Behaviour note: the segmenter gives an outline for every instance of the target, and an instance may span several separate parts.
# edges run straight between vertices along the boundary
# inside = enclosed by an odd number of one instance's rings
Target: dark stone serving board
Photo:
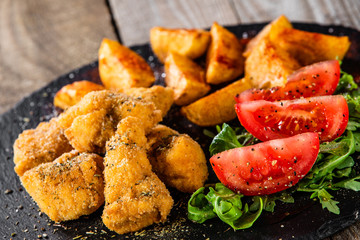
[[[175,201],[175,205],[166,223],[151,226],[141,231],[124,235],[119,235],[108,230],[101,221],[102,208],[89,216],[83,217],[77,220],[56,224],[50,220],[45,214],[40,213],[37,206],[23,188],[14,170],[12,145],[19,134],[25,129],[34,128],[42,121],[46,121],[60,112],[52,106],[54,94],[63,86],[72,82],[85,79],[100,83],[97,67],[97,61],[58,78],[45,87],[35,92],[21,101],[11,110],[0,116],[0,237],[7,239],[35,239],[40,237],[51,239],[281,239],[321,239],[349,226],[359,220],[360,200],[360,193],[349,191],[340,191],[334,194],[336,200],[340,202],[341,215],[336,215],[322,209],[318,203],[308,199],[308,195],[299,194],[295,196],[295,204],[277,204],[275,214],[264,213],[251,229],[234,231],[218,219],[209,220],[203,224],[198,224],[187,220],[187,202],[190,196],[171,189],[171,193]],[[294,23],[295,28],[328,34],[349,36],[352,43],[351,48],[343,63],[343,69],[353,74],[358,81],[360,77],[360,46],[360,32],[353,29],[337,26],[325,26],[310,24]],[[189,122],[178,113],[178,108],[173,107],[163,122],[181,132],[187,133],[200,142],[206,154],[210,140],[202,134],[203,129]],[[147,60],[154,71],[158,84],[163,84],[163,67],[152,53],[149,44],[134,46],[133,49]],[[228,27],[240,38],[253,37],[266,24],[251,24]],[[210,166],[209,168],[210,174],[208,183],[214,183],[218,181]],[[214,131],[214,127],[208,129]]]

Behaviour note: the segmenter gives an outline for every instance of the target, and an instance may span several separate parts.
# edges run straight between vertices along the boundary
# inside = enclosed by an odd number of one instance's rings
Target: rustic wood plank
[[[230,25],[239,23],[239,19],[234,10],[233,6],[229,1],[215,0],[186,0],[178,1],[156,0],[140,0],[135,2],[130,0],[116,1],[118,0],[109,0],[113,11],[115,20],[119,29],[122,40],[125,45],[131,45],[144,43],[149,41],[149,31],[152,26],[161,26],[173,28],[205,28],[210,26],[215,21],[223,25]]]
[[[11,0],[1,0],[0,6],[0,114],[8,109],[25,96],[49,82],[59,75],[97,59],[97,51],[102,37],[116,38],[107,6],[105,1],[91,0],[82,0],[74,1],[70,0],[56,1],[39,0],[35,1]]]
[[[336,24],[355,28],[360,30],[360,21],[359,17],[360,11],[360,2],[357,0],[345,0],[341,1],[335,0],[311,0],[295,1],[281,0],[273,1],[253,0],[249,1],[243,0],[231,0],[241,20],[241,23],[249,23],[270,21],[282,14],[286,15],[291,21],[308,22],[322,24]]]

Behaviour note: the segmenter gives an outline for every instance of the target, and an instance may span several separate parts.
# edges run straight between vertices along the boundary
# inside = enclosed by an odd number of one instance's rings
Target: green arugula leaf
[[[213,211],[213,207],[212,206],[207,200],[204,193],[205,188],[203,187],[197,190],[191,197],[188,203],[188,218],[193,221],[200,223],[202,223],[207,220],[216,217],[216,215]]]
[[[355,191],[360,191],[360,176],[356,176],[356,177],[344,180],[333,185],[336,187],[348,189]]]
[[[318,190],[311,195],[311,198],[313,198],[317,197],[322,205],[323,210],[325,208],[329,210],[331,212],[335,214],[339,214],[340,212],[340,210],[337,204],[340,203],[332,199],[333,197],[332,195],[328,193],[325,189],[321,189],[319,190]]]
[[[215,155],[217,153],[230,149],[239,147],[243,147],[242,146],[238,140],[236,133],[228,124],[224,123],[222,127],[222,130],[215,136],[210,145],[209,150],[211,155]]]
[[[348,92],[358,88],[358,86],[355,82],[352,75],[349,74],[343,71],[341,71],[341,76],[337,87],[334,94],[336,95],[337,94],[345,92]]]
[[[263,209],[263,202],[261,197],[254,198],[254,203],[260,207],[254,211],[250,211],[248,205],[248,204],[243,205],[241,200],[243,195],[235,193],[220,183],[216,183],[215,188],[209,186],[209,191],[205,196],[204,192],[205,188],[201,188],[192,195],[188,203],[188,218],[193,221],[201,223],[207,220],[217,216],[224,222],[231,226],[235,230],[243,229],[251,227],[261,214]]]

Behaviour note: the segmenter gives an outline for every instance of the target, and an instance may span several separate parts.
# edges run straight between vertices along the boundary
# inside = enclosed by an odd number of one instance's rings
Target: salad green
[[[356,152],[360,152],[360,91],[352,76],[342,71],[342,75],[335,93],[343,95],[347,101],[349,110],[349,120],[346,132],[340,137],[331,142],[322,143],[320,146],[320,151],[315,164],[307,175],[295,186],[285,191],[274,194],[261,196],[251,197],[244,196],[233,192],[220,183],[198,189],[191,197],[188,203],[188,219],[201,223],[212,218],[218,217],[223,221],[231,226],[234,230],[249,228],[259,217],[263,211],[273,212],[276,205],[276,201],[281,201],[287,203],[293,203],[294,201],[292,194],[296,192],[304,192],[309,194],[309,198],[318,200],[322,207],[335,214],[339,214],[340,210],[337,202],[330,192],[345,189],[356,191],[360,191],[360,174],[354,169],[355,161],[352,155]],[[232,128],[225,122],[222,127],[216,125],[217,133],[216,135],[208,131],[204,132],[208,136],[213,137],[209,150],[211,155],[230,149],[254,144],[259,141],[255,138],[242,127]]]

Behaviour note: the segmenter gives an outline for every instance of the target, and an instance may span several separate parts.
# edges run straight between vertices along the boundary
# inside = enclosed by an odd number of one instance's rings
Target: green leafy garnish
[[[224,123],[221,131],[214,137],[209,149],[211,155],[233,148],[239,147],[243,147],[240,143],[237,138],[236,133],[228,124]]]
[[[223,127],[217,126],[216,127],[218,133],[219,134],[215,135],[211,132],[207,130],[204,130],[204,134],[208,136],[214,135],[214,136],[209,148],[210,155],[214,155],[220,152],[234,148],[241,147],[246,145],[253,144],[258,140],[254,138],[252,134],[248,133],[244,128],[234,128],[236,129],[231,128],[228,124],[225,123],[221,126]]]
[[[263,198],[259,197],[254,197],[252,206],[257,206],[250,209],[247,203],[243,204],[242,201],[243,195],[235,193],[220,183],[216,183],[214,188],[209,186],[207,195],[204,194],[205,188],[203,187],[196,191],[191,197],[188,203],[188,218],[193,221],[200,223],[217,216],[224,222],[231,226],[234,230],[245,229],[251,227],[261,214],[263,207]]]

